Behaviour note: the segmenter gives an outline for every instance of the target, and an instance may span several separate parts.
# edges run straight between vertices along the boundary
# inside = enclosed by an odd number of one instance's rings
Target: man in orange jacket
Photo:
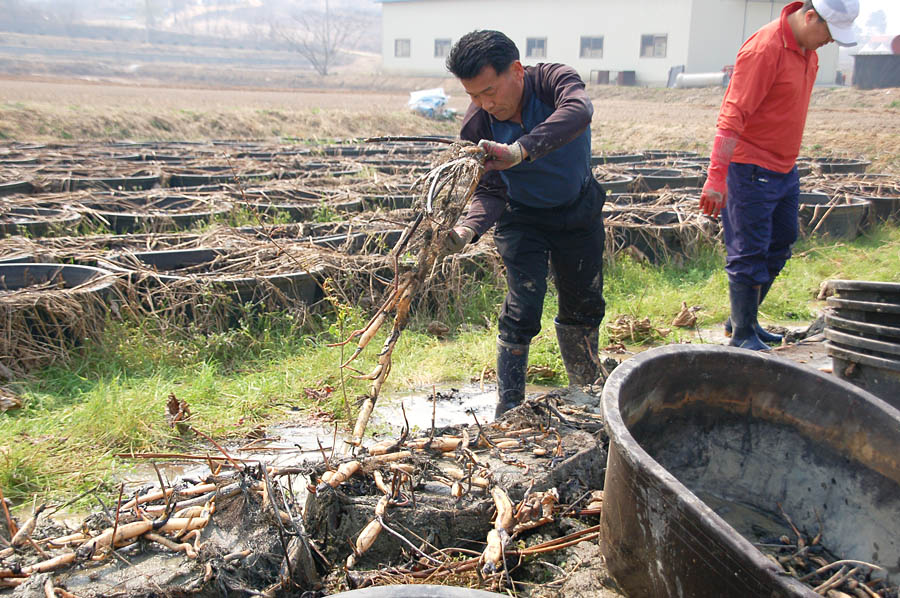
[[[731,345],[754,350],[768,350],[767,342],[781,342],[781,337],[763,330],[757,321],[758,307],[791,254],[791,247],[797,238],[799,183],[795,162],[799,152],[811,94],[818,70],[817,49],[832,41],[845,46],[855,45],[853,23],[859,12],[858,0],[808,0],[787,5],[778,19],[760,29],[744,43],[738,54],[733,74],[720,110],[707,178],[700,199],[701,211],[714,217],[721,213],[727,257],[726,262],[732,315],[726,325],[726,332],[731,332]]]

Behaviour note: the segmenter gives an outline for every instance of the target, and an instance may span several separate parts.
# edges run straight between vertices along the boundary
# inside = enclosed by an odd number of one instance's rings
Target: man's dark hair
[[[513,41],[501,32],[492,30],[477,30],[466,34],[458,40],[451,50],[446,62],[447,69],[459,79],[471,79],[477,76],[485,66],[489,65],[493,67],[497,74],[501,74],[515,61],[519,59],[519,51]]]
[[[802,15],[809,10],[815,10],[812,0],[805,0],[799,11]],[[815,11],[817,16],[819,20],[823,20],[821,16],[819,15],[818,11]]]

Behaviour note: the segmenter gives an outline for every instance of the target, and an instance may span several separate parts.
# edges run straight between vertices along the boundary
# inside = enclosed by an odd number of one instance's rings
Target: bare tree
[[[331,12],[328,0],[324,0],[324,13],[304,13],[292,15],[296,28],[289,28],[276,23],[272,25],[273,33],[305,58],[319,74],[325,76],[333,66],[338,63],[342,50],[347,48],[347,44],[359,27],[359,22],[354,18],[345,14],[335,14]]]

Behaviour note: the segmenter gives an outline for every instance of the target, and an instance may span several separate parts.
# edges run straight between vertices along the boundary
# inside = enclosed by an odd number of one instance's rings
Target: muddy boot
[[[763,351],[771,349],[759,339],[755,329],[759,297],[759,288],[745,284],[731,281],[729,285],[731,308],[731,320],[733,324],[732,336],[729,345],[752,350]]]
[[[781,344],[783,340],[783,336],[769,332],[762,327],[757,321],[754,326],[757,335],[762,342],[772,344]],[[762,303],[774,280],[760,286],[758,306]],[[733,326],[730,316],[724,324],[725,332],[725,337],[731,337],[733,332]]]
[[[497,345],[497,363],[498,401],[495,411],[495,419],[512,408],[521,404],[524,398],[529,345],[508,343],[498,338]]]
[[[599,327],[595,327],[563,324],[556,321],[555,325],[560,351],[568,377],[570,385],[585,386],[593,383],[602,375],[597,363]]]

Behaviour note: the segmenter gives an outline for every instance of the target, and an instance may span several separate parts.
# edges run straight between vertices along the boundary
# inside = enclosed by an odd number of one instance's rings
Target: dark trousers
[[[543,303],[547,287],[548,264],[551,268],[559,296],[558,322],[572,325],[599,326],[604,316],[602,262],[605,239],[602,216],[605,193],[591,176],[577,200],[566,206],[547,209],[528,208],[511,202],[497,224],[494,235],[496,245],[506,267],[508,291],[502,307],[498,323],[500,339],[509,343],[527,344],[540,332]]]
[[[798,214],[799,180],[796,165],[789,173],[779,173],[755,165],[732,162],[729,168],[727,178],[728,195],[725,208],[722,213],[722,222],[726,252],[726,272],[730,280],[753,286],[767,284],[776,278],[791,255],[791,248],[798,235]]]

